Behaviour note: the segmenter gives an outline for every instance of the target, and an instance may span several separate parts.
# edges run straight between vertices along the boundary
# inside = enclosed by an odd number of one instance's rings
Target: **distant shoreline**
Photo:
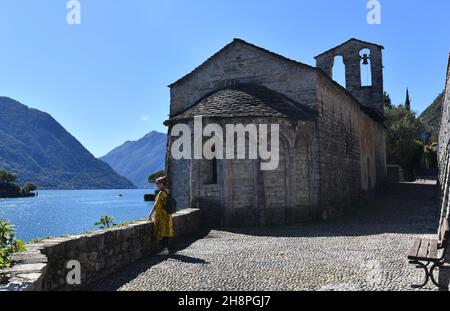
[[[80,190],[86,191],[90,191],[109,190],[153,190],[156,186],[155,187],[143,188],[39,188],[39,191],[82,191]]]
[[[38,192],[53,191],[103,191],[108,190],[115,191],[113,190],[119,191],[140,190],[145,190],[150,191],[155,190],[156,186],[155,187],[143,188],[131,188],[133,189],[127,188],[94,188],[90,189],[82,188],[77,189],[75,188],[39,188]],[[29,195],[22,195],[14,197],[8,196],[10,197],[7,197],[0,195],[0,199],[11,198],[32,197],[36,196],[34,192]]]
[[[34,193],[27,193],[25,194],[21,194],[11,195],[5,196],[7,195],[0,195],[0,199],[4,199],[17,198],[21,198],[36,197],[36,194]]]

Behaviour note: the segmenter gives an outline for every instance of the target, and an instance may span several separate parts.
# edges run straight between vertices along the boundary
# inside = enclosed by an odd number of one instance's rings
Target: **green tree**
[[[15,173],[11,173],[3,170],[0,170],[0,183],[15,183],[17,180],[17,176]]]
[[[391,100],[390,95],[386,92],[384,92],[384,97],[383,99],[384,103],[384,107],[387,109],[393,109],[394,107]]]
[[[17,240],[15,236],[15,229],[13,225],[6,221],[0,219],[0,269],[10,267],[11,265],[10,257],[12,253],[25,251],[24,243],[20,240]]]
[[[0,181],[0,197],[5,196],[3,197],[7,197],[12,196],[12,197],[20,195],[20,186],[14,183],[1,183]]]
[[[425,129],[424,125],[417,119],[415,113],[407,110],[404,106],[400,105],[400,106],[385,110],[385,115],[387,119],[386,123],[387,129],[388,127],[386,146],[388,164],[400,164],[404,170],[412,171],[412,170],[420,167],[420,163],[424,148],[423,149],[423,144],[420,140],[420,135]]]
[[[151,183],[155,183],[157,178],[165,176],[166,174],[164,170],[159,170],[161,171],[158,171],[148,177],[148,182]]]
[[[110,216],[102,216],[99,221],[94,224],[96,226],[100,226],[101,229],[109,228],[115,225],[113,221],[114,218]]]
[[[37,186],[35,184],[31,183],[27,183],[22,189],[22,192],[25,193],[29,193],[33,191],[36,191],[37,190]]]

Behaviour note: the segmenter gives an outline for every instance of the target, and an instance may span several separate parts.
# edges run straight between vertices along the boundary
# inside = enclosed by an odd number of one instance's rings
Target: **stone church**
[[[166,165],[171,189],[179,208],[200,208],[208,223],[217,226],[263,226],[296,223],[318,218],[326,219],[340,213],[353,202],[382,183],[386,179],[385,128],[384,122],[382,46],[356,39],[352,39],[315,57],[316,68],[290,59],[239,39],[235,39],[187,75],[170,85],[170,117],[164,124],[169,127],[168,151],[177,137],[169,137],[173,126],[180,123],[193,127],[193,116],[202,116],[204,124],[279,124],[280,129],[279,158],[278,170],[264,171],[260,169],[260,159],[187,159],[175,160],[169,152]],[[342,57],[345,68],[345,88],[333,80],[333,68],[336,57]],[[362,67],[371,71],[369,85],[363,85]]]

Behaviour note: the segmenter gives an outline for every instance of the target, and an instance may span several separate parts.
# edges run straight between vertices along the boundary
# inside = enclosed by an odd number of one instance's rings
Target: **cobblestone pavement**
[[[278,290],[411,290],[410,284],[419,283],[424,279],[423,270],[416,269],[407,262],[406,255],[414,237],[431,235],[436,232],[438,215],[435,198],[436,192],[435,182],[424,181],[416,183],[393,185],[379,194],[367,204],[355,208],[349,214],[331,222],[269,228],[256,228],[215,230],[210,232],[200,240],[186,241],[185,245],[178,245],[179,250],[175,256],[158,256],[140,261],[113,276],[98,283],[91,289],[98,290]],[[430,284],[423,290],[437,290]]]

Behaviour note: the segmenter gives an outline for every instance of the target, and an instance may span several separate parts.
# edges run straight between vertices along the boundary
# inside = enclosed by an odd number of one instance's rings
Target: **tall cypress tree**
[[[407,87],[406,96],[405,107],[407,111],[411,111],[411,103],[409,93],[409,91]]]

